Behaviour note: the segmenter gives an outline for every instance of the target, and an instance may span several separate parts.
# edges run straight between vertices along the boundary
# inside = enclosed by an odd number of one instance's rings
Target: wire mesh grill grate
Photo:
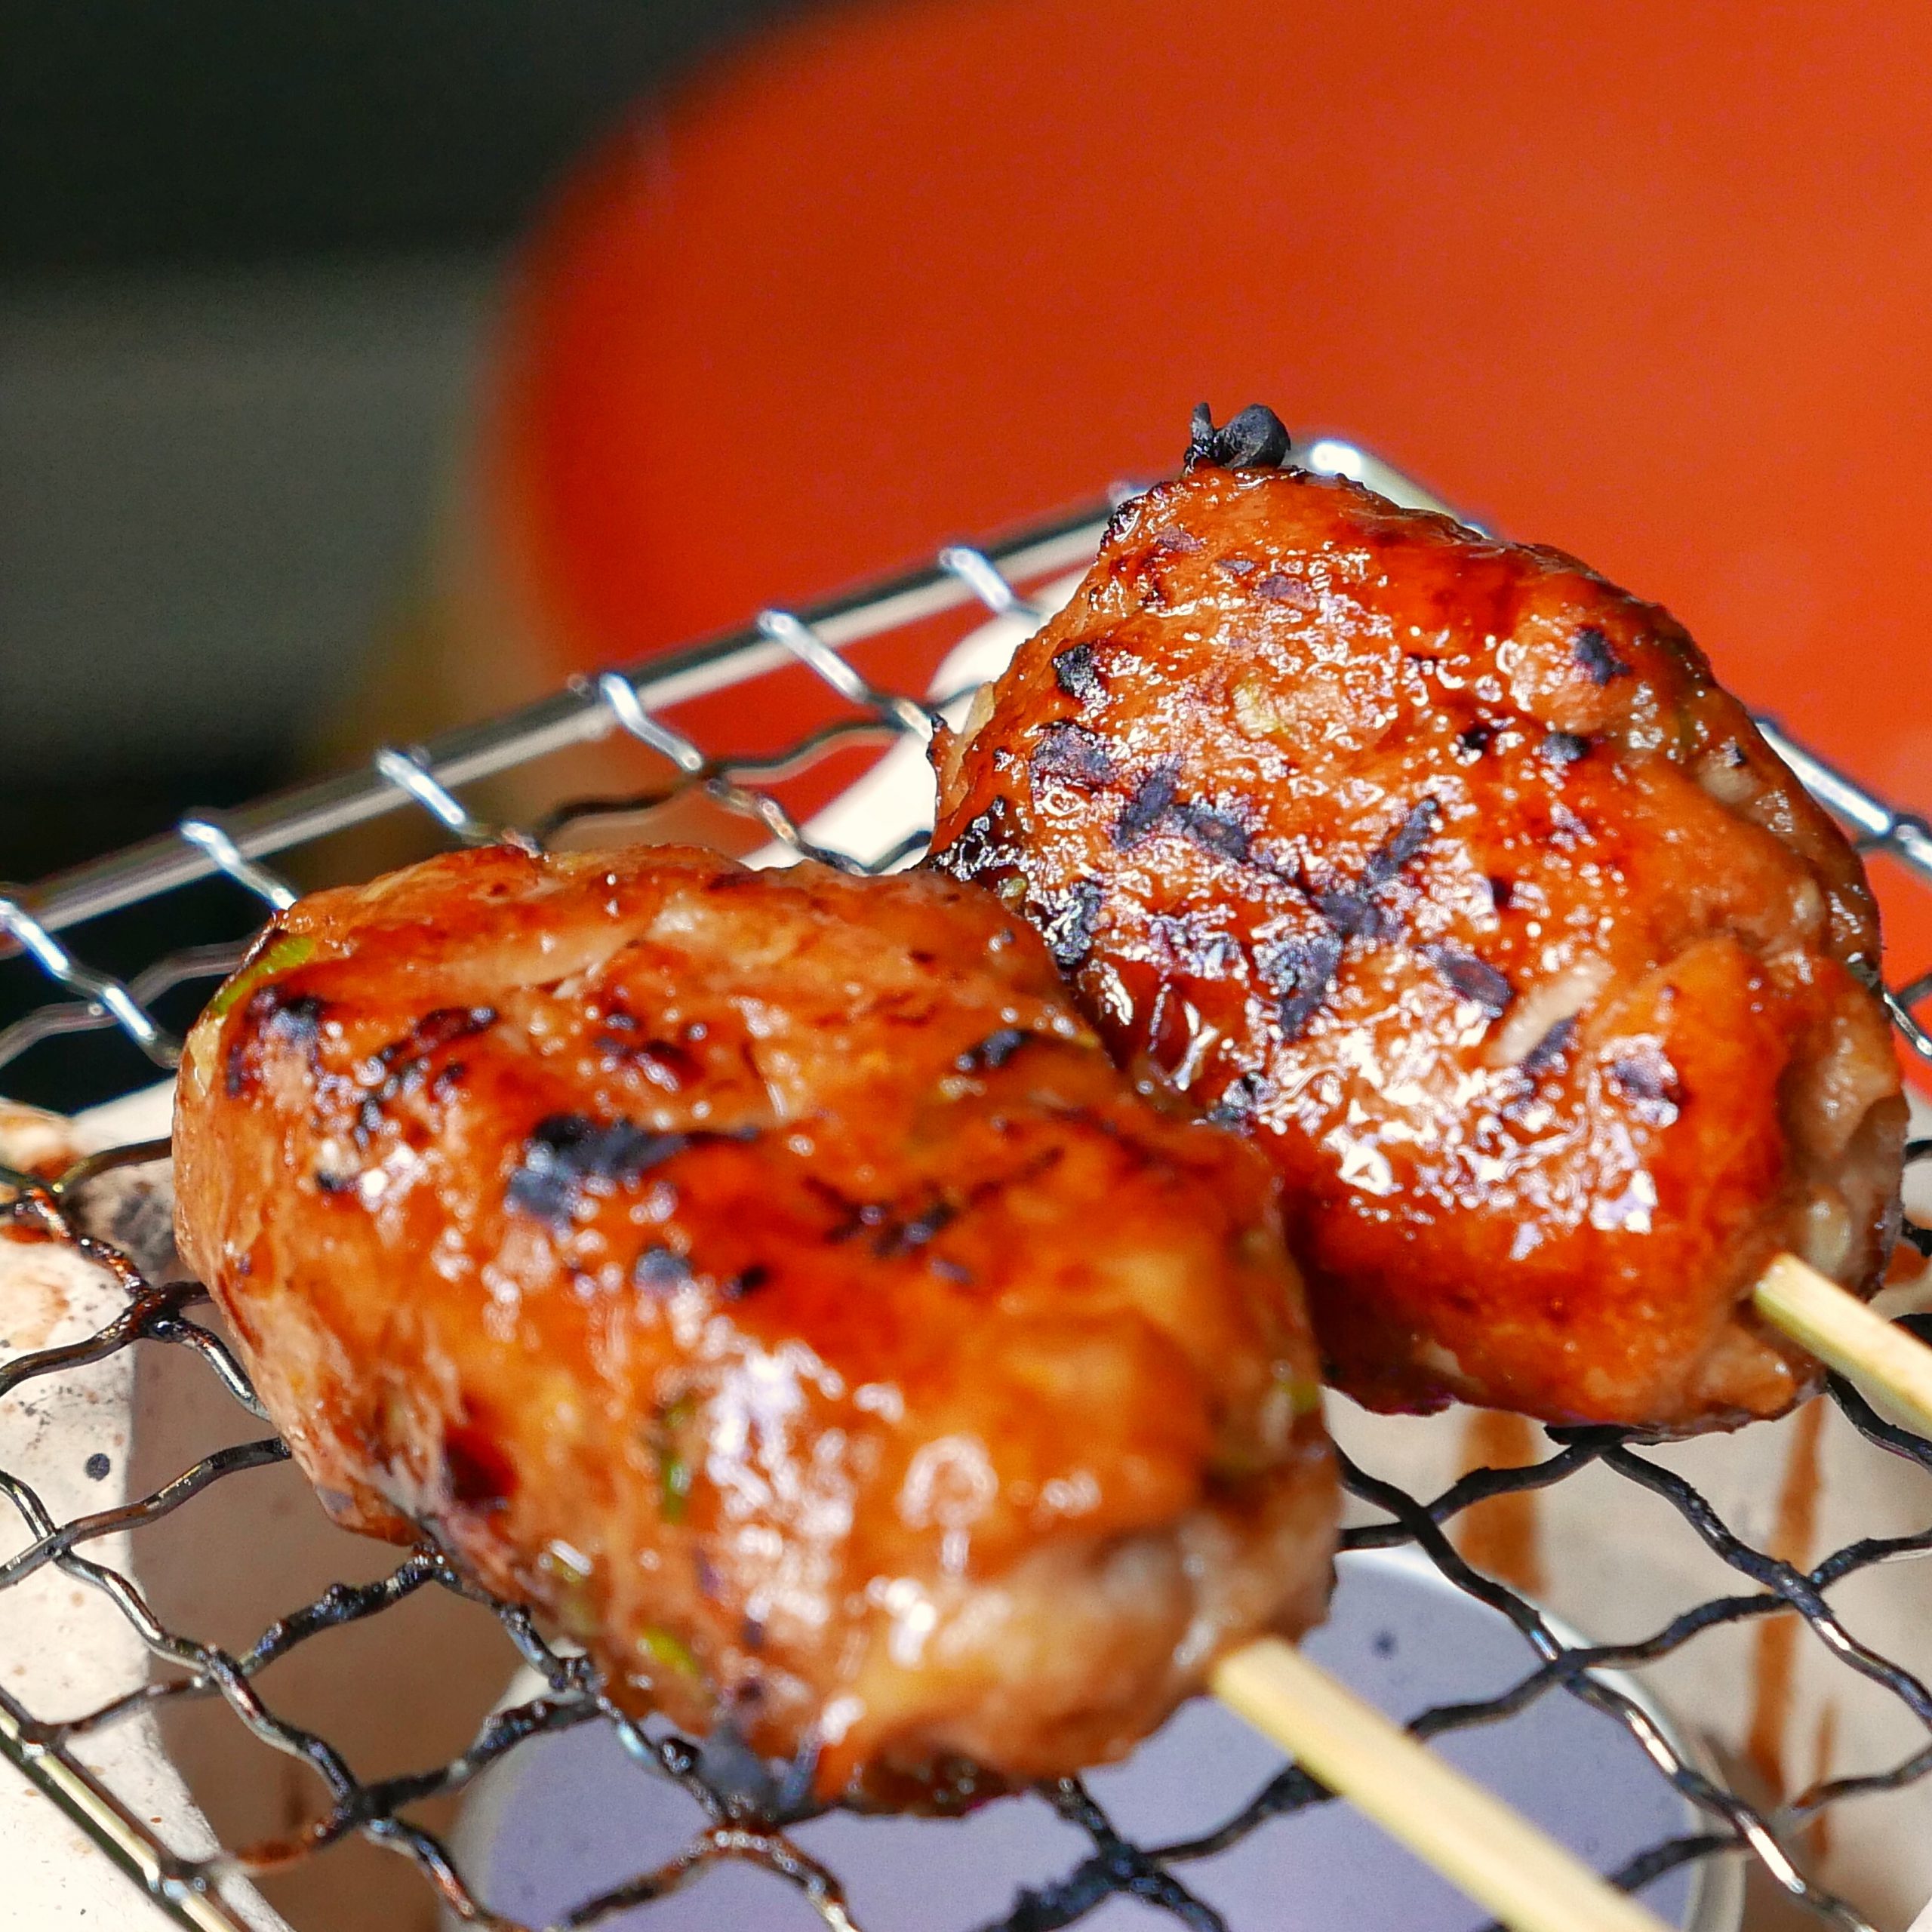
[[[424,1798],[459,1789],[532,1737],[606,1723],[642,1770],[680,1786],[701,1808],[702,1825],[678,1857],[579,1903],[560,1924],[586,1927],[669,1894],[719,1860],[750,1860],[798,1889],[832,1928],[855,1924],[838,1878],[789,1835],[812,1812],[782,1778],[734,1784],[709,1774],[699,1744],[624,1716],[586,1659],[552,1648],[522,1609],[478,1590],[435,1549],[420,1547],[374,1583],[334,1585],[236,1651],[198,1641],[165,1626],[132,1576],[88,1554],[103,1537],[146,1529],[201,1492],[288,1456],[278,1439],[269,1437],[213,1451],[140,1500],[99,1514],[58,1519],[20,1472],[0,1470],[26,1543],[0,1567],[0,1593],[50,1566],[113,1601],[155,1662],[154,1681],[101,1708],[62,1722],[42,1721],[0,1690],[0,1746],[183,1924],[238,1927],[218,1887],[228,1874],[272,1869],[358,1835],[412,1861],[457,1918],[498,1932],[523,1932],[475,1894],[442,1841],[406,1814]],[[1745,1857],[1821,1924],[1870,1932],[1861,1913],[1807,1878],[1792,1846],[1810,1820],[1844,1801],[1932,1779],[1932,1688],[1858,1639],[1826,1600],[1833,1586],[1888,1562],[1932,1551],[1932,1533],[1861,1538],[1802,1571],[1735,1534],[1696,1488],[1624,1431],[1549,1429],[1549,1454],[1527,1467],[1478,1469],[1425,1500],[1343,1459],[1346,1487],[1377,1518],[1345,1533],[1344,1549],[1414,1548],[1457,1589],[1508,1618],[1524,1640],[1524,1674],[1500,1695],[1426,1709],[1410,1725],[1424,1739],[1497,1721],[1549,1697],[1577,1698],[1623,1724],[1703,1822],[1700,1829],[1647,1849],[1614,1875],[1632,1891],[1697,1860]],[[574,800],[512,836],[541,844],[579,818],[700,792],[797,853],[850,870],[885,870],[917,854],[922,835],[864,859],[816,841],[772,787],[840,752],[928,736],[938,707],[875,687],[840,650],[949,607],[1030,617],[1022,583],[1084,562],[1102,528],[1092,512],[983,551],[952,547],[931,568],[800,614],[770,611],[752,629],[629,672],[608,672],[541,705],[417,748],[386,748],[368,771],[307,786],[222,819],[202,814],[150,843],[0,900],[0,950],[26,952],[61,991],[0,1035],[0,1063],[69,1033],[117,1028],[159,1067],[172,1066],[180,1047],[151,1010],[171,987],[227,972],[241,947],[184,947],[122,983],[88,968],[57,935],[85,918],[218,872],[276,909],[293,896],[264,858],[389,809],[417,809],[463,843],[503,835],[474,817],[456,788],[565,744],[621,730],[669,761],[675,777],[645,798]],[[1816,1783],[1772,1810],[1754,1804],[1690,1761],[1639,1702],[1601,1673],[1672,1656],[1713,1631],[1794,1611],[1838,1661],[1897,1700],[1924,1736],[1900,1761]],[[490,1717],[457,1757],[422,1771],[363,1782],[326,1737],[278,1715],[257,1681],[270,1664],[337,1629],[378,1617],[423,1591],[446,1592],[485,1606],[543,1693]],[[1473,1567],[1451,1540],[1451,1525],[1480,1503],[1569,1481],[1592,1469],[1653,1494],[1737,1577],[1736,1589],[1686,1610],[1641,1641],[1589,1647],[1560,1634],[1523,1594]],[[260,1742],[306,1762],[321,1783],[326,1808],[291,1839],[189,1860],[171,1853],[82,1760],[85,1741],[165,1703],[218,1698]],[[63,1244],[117,1279],[125,1309],[95,1335],[0,1364],[0,1403],[22,1399],[37,1381],[140,1347],[188,1349],[245,1411],[263,1417],[239,1364],[197,1312],[206,1298],[193,1283],[152,1283],[123,1252],[87,1232],[75,1205],[102,1173],[160,1159],[165,1143],[96,1154],[56,1179],[0,1168],[0,1217],[30,1237]],[[1078,1780],[1040,1793],[1089,1847],[1057,1880],[1018,1893],[1004,1928],[1047,1932],[1125,1895],[1202,1932],[1224,1921],[1189,1882],[1189,1868],[1329,1795],[1290,1765],[1211,1832],[1162,1844],[1135,1842]],[[780,663],[803,663],[854,712],[771,758],[716,761],[662,715],[677,699],[766,674]],[[1932,834],[1776,733],[1777,748],[1868,848],[1884,848],[1932,888]],[[1836,1378],[1829,1397],[1875,1456],[1897,1457],[1932,1475],[1932,1445],[1887,1421]],[[1912,1050],[1932,1062],[1932,1041],[1913,1011],[1932,989],[1930,976],[1887,993],[1892,1017]],[[1932,1234],[1908,1223],[1906,1238],[1932,1253]]]

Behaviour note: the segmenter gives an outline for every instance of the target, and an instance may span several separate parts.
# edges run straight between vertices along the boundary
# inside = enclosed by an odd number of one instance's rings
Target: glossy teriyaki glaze
[[[1855,855],[1765,744],[1675,620],[1555,552],[1493,542],[1444,518],[1401,510],[1353,484],[1209,461],[1124,506],[1072,605],[1023,649],[958,738],[940,744],[939,863],[995,890],[1038,926],[1115,1051],[1260,1141],[1280,1168],[1323,1351],[1337,1385],[1376,1407],[1427,1409],[1458,1397],[1558,1421],[1607,1420],[1678,1431],[1783,1411],[1816,1385],[1816,1364],[1758,1324],[1743,1298],[1774,1251],[1790,1247],[1850,1287],[1873,1284],[1891,1238],[1905,1108],[1884,1012],[1865,981],[1877,963],[1876,915]]]
[[[1011,1779],[1053,1775],[1122,1752],[1201,1682],[1219,1651],[1262,1630],[1298,1631],[1325,1603],[1337,1500],[1315,1389],[1316,1363],[1266,1164],[1238,1140],[1137,1097],[1074,1011],[1038,940],[989,896],[937,876],[854,880],[813,866],[752,873],[712,855],[663,849],[538,859],[506,848],[450,856],[286,912],[192,1033],[180,1084],[176,1140],[181,1245],[229,1315],[267,1407],[338,1518],[397,1537],[426,1527],[490,1585],[534,1602],[606,1663],[620,1697],[780,1755],[817,1751],[816,1785],[919,1800],[962,1758]]]

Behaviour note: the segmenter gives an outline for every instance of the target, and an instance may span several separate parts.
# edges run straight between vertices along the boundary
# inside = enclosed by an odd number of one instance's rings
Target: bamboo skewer
[[[1662,1932],[1663,1922],[1500,1799],[1457,1770],[1283,1640],[1269,1637],[1244,1647],[1217,1665],[1210,1683],[1215,1697],[1289,1753],[1307,1771],[1370,1817],[1515,1932]]]
[[[1657,1932],[1662,1922],[1507,1805],[1429,1751],[1390,1720],[1280,1639],[1263,1638],[1226,1657],[1215,1669],[1210,1686],[1216,1697],[1516,1932]],[[1761,1318],[1841,1373],[1882,1395],[1927,1435],[1932,1435],[1932,1349],[1872,1311],[1863,1301],[1789,1253],[1773,1260],[1752,1292]]]
[[[1874,1312],[1864,1302],[1793,1255],[1785,1254],[1773,1260],[1753,1291],[1753,1303],[1764,1319],[1848,1377],[1886,1396],[1923,1433],[1932,1436],[1932,1349]]]

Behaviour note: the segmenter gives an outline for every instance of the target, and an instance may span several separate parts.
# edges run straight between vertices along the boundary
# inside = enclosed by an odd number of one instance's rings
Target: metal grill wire
[[[1620,1721],[1703,1821],[1699,1830],[1651,1847],[1613,1875],[1631,1892],[1697,1860],[1744,1855],[1822,1924],[1872,1932],[1859,1911],[1811,1882],[1787,1847],[1794,1835],[1834,1803],[1932,1778],[1932,1688],[1858,1641],[1826,1600],[1831,1587],[1875,1566],[1932,1551],[1932,1532],[1858,1540],[1803,1571],[1740,1539],[1688,1481],[1643,1453],[1641,1439],[1616,1429],[1549,1429],[1550,1455],[1526,1468],[1478,1469],[1423,1500],[1343,1459],[1346,1487],[1381,1518],[1344,1534],[1347,1549],[1414,1545],[1454,1587],[1511,1620],[1530,1653],[1521,1679],[1500,1696],[1426,1709],[1408,1727],[1424,1740],[1503,1719],[1549,1696],[1575,1697]],[[698,1743],[635,1722],[614,1707],[588,1660],[552,1648],[523,1609],[478,1590],[432,1547],[420,1547],[376,1583],[335,1586],[277,1621],[240,1653],[205,1644],[164,1626],[130,1575],[90,1558],[88,1545],[153,1523],[211,1485],[288,1455],[272,1436],[213,1452],[151,1494],[116,1509],[58,1521],[19,1472],[0,1470],[0,1487],[30,1540],[0,1568],[0,1591],[51,1565],[114,1601],[166,1674],[110,1705],[63,1722],[42,1722],[0,1690],[0,1747],[183,1924],[240,1927],[216,1890],[223,1877],[286,1861],[289,1847],[230,1849],[198,1862],[173,1854],[75,1755],[80,1742],[171,1700],[220,1698],[261,1742],[308,1763],[325,1788],[328,1808],[300,1835],[302,1857],[358,1834],[412,1861],[460,1920],[497,1932],[528,1932],[473,1893],[443,1843],[405,1814],[421,1799],[459,1789],[531,1737],[603,1721],[643,1769],[684,1788],[706,1821],[678,1857],[580,1903],[560,1924],[584,1928],[669,1894],[721,1860],[751,1860],[799,1890],[831,1928],[854,1926],[838,1878],[786,1835],[812,1811],[780,1778],[753,1792],[709,1777]],[[1816,1784],[1769,1814],[1688,1763],[1639,1705],[1597,1672],[1667,1657],[1712,1629],[1793,1610],[1839,1661],[1897,1697],[1926,1731],[1924,1745],[1896,1764]],[[444,1590],[488,1607],[517,1654],[543,1678],[543,1694],[489,1718],[459,1756],[428,1770],[365,1783],[325,1737],[278,1717],[255,1682],[269,1664],[336,1628],[377,1616],[423,1589]],[[1660,1497],[1738,1577],[1738,1589],[1684,1611],[1643,1641],[1589,1647],[1564,1641],[1524,1596],[1465,1561],[1447,1533],[1460,1515],[1489,1498],[1560,1484],[1594,1466]],[[576,694],[672,763],[676,781],[632,808],[697,787],[798,854],[848,871],[884,871],[915,855],[924,841],[912,838],[868,863],[815,844],[768,786],[850,746],[929,737],[939,707],[875,688],[823,634],[843,620],[867,635],[863,598],[822,608],[829,623],[768,611],[756,634],[823,678],[856,712],[774,758],[718,762],[646,706],[638,675],[608,672]],[[207,1298],[196,1284],[151,1284],[125,1254],[82,1230],[74,1205],[94,1177],[165,1156],[165,1142],[94,1155],[53,1181],[0,1167],[1,1215],[110,1272],[127,1296],[124,1312],[85,1340],[19,1355],[0,1368],[0,1401],[35,1383],[141,1345],[189,1349],[242,1408],[266,1420],[238,1361],[194,1312]],[[1291,1764],[1211,1833],[1146,1846],[1124,1836],[1079,1780],[1060,1780],[1040,1794],[1089,1841],[1088,1852],[1055,1882],[1018,1893],[1003,1932],[1047,1932],[1126,1894],[1201,1932],[1224,1921],[1186,1883],[1186,1867],[1331,1795]],[[171,1066],[180,1048],[148,1010],[166,988],[228,971],[241,949],[198,946],[165,958],[125,985],[92,971],[21,899],[0,897],[0,929],[77,999],[45,1004],[0,1036],[0,1065],[37,1041],[71,1032],[117,1026],[158,1066]],[[1872,848],[1884,848],[1932,886],[1932,834],[1767,728],[1801,778]],[[377,777],[466,844],[506,835],[534,844],[612,801],[563,805],[531,833],[501,834],[472,817],[423,750],[383,749]],[[1032,614],[992,555],[955,546],[912,586],[971,595],[997,616]],[[211,815],[181,825],[180,839],[273,909],[291,903],[291,891]],[[1829,1396],[1872,1449],[1932,1472],[1932,1444],[1884,1420],[1844,1381],[1832,1379]],[[1932,1041],[1912,1010],[1932,991],[1931,974],[1885,995],[1910,1048],[1932,1063]],[[1091,518],[1002,547],[1029,563],[1098,536]],[[1932,1233],[1908,1223],[1906,1239],[1932,1254]],[[256,850],[298,841],[262,834],[257,811]]]

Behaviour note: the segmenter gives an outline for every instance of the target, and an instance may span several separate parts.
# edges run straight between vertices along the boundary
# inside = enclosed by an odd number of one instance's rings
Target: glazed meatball
[[[1331,1379],[1371,1407],[1424,1411],[1457,1398],[1561,1423],[1610,1422],[1677,1432],[1783,1411],[1817,1386],[1819,1365],[1755,1318],[1749,1291],[1774,1254],[1791,1249],[1850,1288],[1875,1283],[1894,1230],[1905,1105],[1875,977],[1879,943],[1872,899],[1847,843],[1774,755],[1678,623],[1555,551],[1494,541],[1443,516],[1402,510],[1353,484],[1269,466],[1232,467],[1211,445],[1186,474],[1124,506],[1071,604],[1025,647],[956,738],[940,740],[937,863],[989,887],[1038,927],[1116,1054],[1265,1147],[1285,1180],[1290,1223]]]
[[[337,1518],[398,1539],[428,1531],[491,1588],[530,1601],[601,1661],[618,1698],[783,1757],[816,1753],[816,1789],[929,1796],[968,1760],[996,1780],[1053,1776],[1122,1753],[1202,1682],[1219,1654],[1261,1632],[1297,1632],[1324,1608],[1337,1509],[1312,1347],[1266,1164],[1239,1139],[1136,1094],[1072,1008],[1041,943],[992,897],[939,876],[853,878],[813,866],[756,873],[712,854],[662,849],[540,859],[505,847],[447,857],[285,912],[192,1032],[179,1085],[176,1131],[180,1244],[226,1312],[265,1404]]]

